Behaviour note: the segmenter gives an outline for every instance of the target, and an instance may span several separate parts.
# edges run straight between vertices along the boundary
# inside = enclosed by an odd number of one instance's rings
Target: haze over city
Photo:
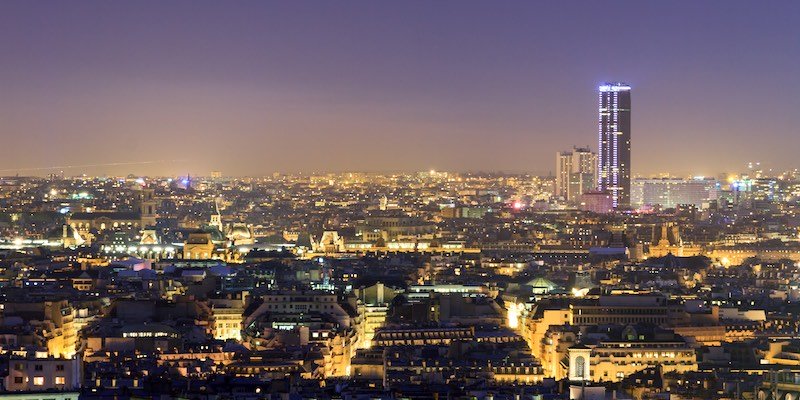
[[[633,175],[650,176],[659,173],[706,175],[741,171],[748,161],[759,161],[773,169],[798,168],[795,152],[800,144],[800,45],[800,3],[791,1],[751,2],[574,2],[261,2],[153,1],[119,2],[52,2],[6,1],[0,3],[0,138],[0,169],[4,175],[43,175],[63,169],[66,174],[170,175],[221,171],[226,175],[264,175],[278,172],[375,171],[511,171],[546,175],[553,172],[553,153],[577,145],[597,148],[597,86],[604,81],[625,81],[633,87],[632,160]]]

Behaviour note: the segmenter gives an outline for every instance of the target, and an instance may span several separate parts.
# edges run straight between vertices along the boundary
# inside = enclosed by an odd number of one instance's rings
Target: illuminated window
[[[33,384],[36,386],[43,386],[44,384],[44,377],[42,376],[37,376],[33,378]]]
[[[55,384],[58,385],[64,385],[66,384],[66,380],[65,377],[61,376],[57,376],[56,378],[55,376]]]
[[[582,356],[578,356],[575,360],[575,376],[579,378],[585,378],[585,358]]]

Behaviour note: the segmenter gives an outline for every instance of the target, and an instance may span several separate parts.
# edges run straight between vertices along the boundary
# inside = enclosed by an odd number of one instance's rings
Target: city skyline
[[[795,152],[800,146],[800,45],[800,1],[724,0],[698,2],[463,0],[424,1],[310,0],[84,0],[73,2],[0,0],[0,375],[0,399],[50,400],[203,399],[256,400],[301,399],[648,400],[800,400],[800,166]]]
[[[216,169],[233,176],[267,175],[273,172],[404,171],[421,170],[529,172],[545,176],[552,171],[552,152],[595,142],[597,83],[624,80],[635,89],[633,176],[653,176],[659,173],[710,175],[742,171],[747,161],[759,161],[777,170],[797,168],[792,150],[800,144],[797,117],[800,53],[780,39],[799,34],[792,17],[800,5],[778,1],[754,9],[746,2],[729,2],[723,10],[712,3],[676,5],[615,2],[598,6],[512,3],[407,4],[242,3],[236,8],[201,2],[114,4],[87,2],[75,5],[5,2],[0,19],[1,48],[10,55],[0,68],[4,95],[0,102],[0,133],[7,143],[0,152],[0,175],[49,173],[39,168],[74,165],[65,174],[156,175],[203,174]],[[608,47],[595,31],[625,37],[625,48]],[[698,139],[709,146],[691,145]]]

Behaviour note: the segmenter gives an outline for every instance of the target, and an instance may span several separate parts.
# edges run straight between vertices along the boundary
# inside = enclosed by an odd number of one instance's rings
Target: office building
[[[644,206],[660,206],[664,208],[674,208],[680,205],[692,205],[700,207],[709,200],[717,200],[718,194],[718,184],[715,178],[698,178],[689,179],[672,178],[650,179],[635,179],[632,184],[631,191],[631,206],[638,208]]]
[[[598,128],[599,132],[598,145],[598,167],[597,174],[598,190],[611,192],[613,208],[624,208],[630,205],[631,151],[631,89],[629,85],[621,83],[607,83],[599,86],[599,109]]]
[[[556,158],[556,188],[555,195],[565,200],[573,202],[578,201],[581,194],[595,189],[596,183],[596,173],[597,159],[596,154],[591,151],[587,148],[580,148],[576,147],[571,151],[558,152]]]

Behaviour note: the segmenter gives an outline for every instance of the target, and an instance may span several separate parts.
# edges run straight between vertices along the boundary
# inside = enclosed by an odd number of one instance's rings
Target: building
[[[680,227],[677,223],[670,223],[657,224],[653,226],[651,243],[648,247],[648,257],[662,257],[670,254],[679,257],[695,256],[702,253],[701,247],[694,245],[686,245],[681,238]]]
[[[390,302],[398,295],[398,290],[387,286],[381,282],[378,282],[371,286],[354,290],[359,299],[358,306],[358,311],[362,328],[363,335],[360,347],[370,347],[376,331],[383,327],[386,323]]]
[[[436,229],[435,225],[422,219],[408,216],[401,213],[394,212],[387,212],[368,216],[362,221],[356,224],[356,236],[364,240],[372,242],[382,239],[385,241],[396,240],[403,237],[415,237],[432,236]]]
[[[71,357],[75,354],[78,341],[77,331],[74,322],[76,311],[68,300],[31,300],[9,301],[2,304],[3,316],[7,318],[13,316],[20,318],[34,327],[33,342],[42,348],[46,348],[49,355],[55,357]]]
[[[190,233],[184,244],[183,253],[183,257],[186,259],[209,259],[213,257],[215,245],[213,243],[211,234],[206,232],[199,231]]]
[[[672,178],[650,179],[639,178],[633,181],[631,189],[631,206],[637,208],[645,206],[660,206],[664,208],[674,208],[680,205],[693,205],[699,207],[710,200],[717,200],[718,184],[715,178],[698,178],[689,179]]]
[[[121,211],[112,211],[76,212],[71,214],[68,219],[68,224],[82,235],[86,235],[94,231],[116,230],[123,229],[132,229],[137,231],[148,227],[152,227],[156,225],[157,215],[157,202],[154,196],[154,190],[150,188],[142,188],[134,189],[136,211],[125,212]]]
[[[556,159],[556,188],[555,195],[569,201],[573,202],[579,200],[581,194],[594,189],[596,185],[595,179],[596,175],[597,159],[596,155],[587,148],[575,148],[571,151],[558,152]]]
[[[639,323],[664,324],[670,322],[670,310],[666,296],[659,294],[633,294],[631,295],[614,295],[602,296],[597,299],[586,299],[585,301],[576,303],[571,306],[573,315],[573,325],[622,324],[635,324]]]
[[[410,346],[449,345],[455,341],[463,340],[464,341],[475,340],[475,327],[444,327],[418,328],[411,326],[391,329],[387,328],[379,330],[375,333],[372,346],[376,347],[399,346]]]
[[[255,320],[265,314],[298,315],[307,315],[311,313],[318,313],[325,316],[326,321],[331,321],[342,327],[348,328],[352,326],[352,317],[348,311],[352,307],[348,307],[347,303],[340,302],[336,295],[325,291],[317,290],[276,290],[267,292],[260,297],[261,304],[245,318],[245,326],[249,326]],[[304,324],[301,320],[289,322],[276,322],[272,325],[278,329],[290,329]]]
[[[597,176],[598,190],[611,192],[613,207],[615,208],[630,206],[631,169],[631,87],[623,83],[606,83],[599,86],[598,151],[598,160]]]
[[[680,336],[671,331],[642,325],[629,325],[624,327],[610,328],[590,335],[598,338],[596,343],[585,345],[579,344],[569,349],[569,380],[574,381],[617,382],[639,371],[659,365],[666,372],[684,373],[698,370],[697,357],[694,349]]]
[[[287,347],[298,346],[316,354],[313,358],[318,368],[317,372],[321,377],[342,376],[349,375],[350,362],[358,346],[362,343],[359,316],[351,303],[339,300],[337,295],[325,291],[311,290],[276,290],[264,293],[256,301],[261,304],[256,308],[252,303],[247,309],[253,311],[245,315],[245,320],[242,341],[249,348],[259,350],[273,350]]]
[[[779,371],[768,371],[764,378],[762,383],[755,388],[754,398],[759,400],[774,399],[796,399],[800,397],[800,373],[789,370],[783,370]]]
[[[94,354],[100,352],[113,352],[130,353],[137,351],[144,353],[152,353],[166,349],[170,349],[181,346],[182,340],[178,331],[165,323],[131,322],[135,319],[126,319],[125,323],[110,321],[103,321],[85,332],[85,354]],[[124,305],[132,308],[137,306],[146,310],[146,306],[140,302],[131,302]]]
[[[71,394],[62,397],[58,392],[68,392],[80,389],[82,377],[82,363],[80,359],[75,357],[69,358],[55,358],[44,352],[37,352],[17,351],[9,356],[6,370],[8,374],[4,379],[4,390],[11,392],[51,392],[49,398],[73,398]],[[5,398],[5,394],[1,397]]]
[[[241,333],[243,316],[245,304],[244,296],[239,296],[239,298],[217,298],[209,299],[212,324],[212,333],[215,339],[224,340],[232,339],[237,340],[241,340]]]
[[[587,211],[602,214],[613,212],[614,206],[614,200],[612,194],[606,191],[592,191],[581,194],[580,199],[580,209],[583,211]]]

